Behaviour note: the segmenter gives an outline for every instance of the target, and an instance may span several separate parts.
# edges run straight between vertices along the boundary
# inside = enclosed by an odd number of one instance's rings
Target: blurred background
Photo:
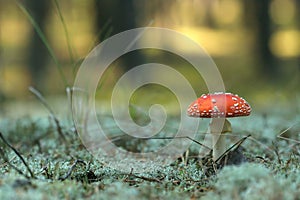
[[[58,0],[26,0],[14,1],[0,0],[0,112],[8,114],[19,109],[32,110],[29,105],[34,99],[28,90],[28,86],[33,86],[39,90],[46,96],[52,97],[65,96],[65,90],[67,86],[72,86],[77,71],[81,63],[91,50],[102,41],[113,35],[129,29],[147,26],[168,28],[181,32],[201,45],[214,60],[222,75],[227,90],[245,97],[255,109],[265,111],[274,107],[300,113],[300,105],[299,87],[300,77],[300,0],[191,0],[187,1],[173,0],[125,0]],[[197,85],[197,78],[193,79],[191,69],[181,60],[165,52],[137,51],[120,58],[106,82],[108,86],[123,73],[132,67],[149,61],[162,62],[174,67],[191,76],[190,81],[196,80],[192,85]],[[202,85],[195,89],[199,96],[207,91]],[[59,103],[64,104],[64,100]]]

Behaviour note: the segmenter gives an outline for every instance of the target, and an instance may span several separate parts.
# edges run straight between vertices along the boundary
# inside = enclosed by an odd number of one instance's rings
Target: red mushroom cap
[[[195,117],[206,118],[237,117],[242,116],[246,116],[250,115],[251,111],[251,108],[249,104],[242,98],[237,95],[236,95],[229,93],[214,93],[212,94],[204,94],[191,104],[188,108],[187,112],[188,116]]]

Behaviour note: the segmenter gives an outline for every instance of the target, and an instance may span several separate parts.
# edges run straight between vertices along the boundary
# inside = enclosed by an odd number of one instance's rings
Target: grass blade
[[[49,44],[47,39],[46,39],[45,35],[38,25],[29,12],[24,6],[23,4],[18,1],[17,0],[17,5],[29,20],[30,22],[33,26],[35,30],[46,47],[55,64],[57,67],[59,73],[63,82],[65,87],[69,86],[68,85],[68,83],[64,74],[62,70],[62,66],[61,65],[57,59],[56,55],[55,54]]]
[[[12,145],[8,143],[0,131],[0,137],[3,142],[11,149],[12,149],[15,154],[19,157],[22,162],[23,163],[30,174],[31,177],[34,178],[35,178],[35,177],[29,166],[23,157]],[[21,174],[28,178],[24,173],[9,162],[10,165]]]
[[[71,61],[71,63],[75,64],[74,63],[74,58],[71,45],[70,40],[70,39],[67,28],[64,18],[63,18],[61,10],[59,4],[57,0],[54,0],[55,5],[60,19],[64,30],[65,38],[66,36],[67,45]]]

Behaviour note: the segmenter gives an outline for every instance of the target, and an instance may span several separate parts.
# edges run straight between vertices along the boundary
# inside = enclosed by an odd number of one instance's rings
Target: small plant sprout
[[[213,153],[213,160],[217,161],[220,156],[226,151],[226,147],[225,138],[221,135],[232,131],[230,122],[226,118],[234,117],[247,116],[251,114],[251,108],[249,104],[242,98],[236,95],[229,93],[225,93],[217,92],[219,93],[208,94],[204,94],[192,103],[188,108],[187,112],[188,116],[192,117],[207,118],[212,118],[209,126],[208,133],[210,133],[212,137]],[[220,134],[220,128],[223,124],[222,130]]]

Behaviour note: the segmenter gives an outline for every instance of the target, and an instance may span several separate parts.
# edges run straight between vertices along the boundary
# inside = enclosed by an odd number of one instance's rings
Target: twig
[[[255,158],[259,159],[266,163],[267,162],[268,162],[266,159],[261,156],[255,156]]]
[[[211,148],[207,146],[192,138],[188,136],[176,136],[174,137],[159,137],[145,138],[146,139],[188,139],[195,143],[208,149],[208,150],[212,150]],[[141,139],[143,139],[142,137]]]
[[[159,139],[188,139],[195,143],[208,149],[208,150],[212,150],[211,148],[207,146],[192,138],[188,136],[177,136],[173,137],[159,137],[143,138],[139,138],[140,140],[144,140]],[[127,136],[129,135],[124,134],[123,135],[119,135],[111,137],[110,140],[110,141],[114,142],[113,141],[121,140],[120,139]]]
[[[273,142],[275,141],[272,142],[274,149],[274,151],[277,157],[278,163],[281,164],[282,163],[278,149],[278,146]]]
[[[161,183],[161,180],[160,179],[147,177],[135,175],[136,174],[132,174],[132,176],[135,176],[133,177],[138,178],[146,181],[155,182]],[[164,178],[165,177],[161,178],[164,179]]]
[[[12,145],[8,143],[1,132],[0,133],[0,137],[1,139],[9,148],[13,150],[15,154],[19,157],[22,162],[23,163],[30,174],[31,178],[35,178],[35,177],[33,173],[28,165],[22,156]],[[12,167],[19,173],[23,175],[27,178],[29,179],[30,178],[26,175],[20,170],[9,162],[8,159],[6,159],[4,155],[4,153],[1,149],[1,153],[3,157],[4,158],[5,158],[6,162]]]
[[[300,144],[300,141],[299,140],[291,139],[293,138],[284,137],[283,134],[290,130],[292,128],[300,122],[297,122],[295,123],[281,132],[278,136],[277,134],[277,138],[283,139],[291,142],[296,142],[294,143]]]
[[[226,156],[229,152],[235,148],[238,148],[245,140],[251,136],[252,135],[247,135],[247,136],[243,138],[234,144],[223,153],[215,162],[216,163],[217,163],[221,160],[222,160],[224,156]]]
[[[257,144],[263,147],[264,149],[270,153],[269,155],[271,156],[272,153],[272,156],[276,156],[276,155],[273,150],[274,149],[272,149],[267,145],[262,142],[259,141],[259,140],[252,137],[249,137],[248,139],[253,141]]]
[[[53,111],[40,92],[36,89],[30,86],[29,89],[29,91],[33,93],[42,104],[42,106],[43,104],[48,111],[49,111],[50,115],[53,119],[56,125],[56,128],[58,133],[65,143],[66,141],[66,139],[64,135],[59,121],[55,115]]]
[[[140,176],[133,174],[133,169],[132,167],[130,172],[127,176],[124,181],[126,182],[130,182],[132,181],[127,179],[131,176],[135,178],[141,179],[146,181],[155,182],[161,183],[161,180],[164,179],[164,177],[160,179],[147,177],[141,176]]]
[[[31,178],[22,172],[24,171],[22,171],[10,163],[10,162],[5,155],[4,150],[3,152],[2,148],[0,148],[0,153],[2,157],[6,163],[20,174],[24,176],[25,178],[29,179]]]
[[[70,168],[67,173],[67,174],[59,178],[59,180],[63,181],[67,179],[69,176],[70,178],[70,176],[78,163],[83,163],[85,165],[87,164],[82,160],[76,160]]]
[[[76,134],[78,135],[78,131],[76,125],[74,114],[73,109],[73,94],[74,88],[67,87],[66,90],[68,101],[70,108],[69,106],[70,111],[70,115],[72,123],[72,125],[74,128]]]

